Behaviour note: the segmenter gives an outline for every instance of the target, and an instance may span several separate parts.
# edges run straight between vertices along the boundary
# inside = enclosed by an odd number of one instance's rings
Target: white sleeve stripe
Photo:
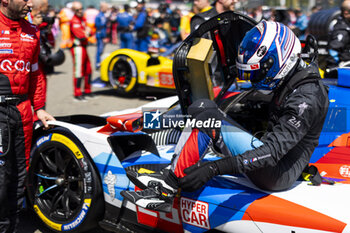
[[[38,63],[36,63],[32,65],[31,68],[32,73],[33,72],[37,71],[39,67],[38,68]]]

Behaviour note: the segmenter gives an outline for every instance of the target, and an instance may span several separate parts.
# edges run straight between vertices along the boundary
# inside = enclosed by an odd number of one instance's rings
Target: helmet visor
[[[253,83],[256,83],[261,81],[264,77],[262,77],[260,67],[260,63],[250,64],[245,64],[241,63],[238,61],[236,61],[236,66],[238,70],[238,78],[241,80],[250,80],[252,84]]]

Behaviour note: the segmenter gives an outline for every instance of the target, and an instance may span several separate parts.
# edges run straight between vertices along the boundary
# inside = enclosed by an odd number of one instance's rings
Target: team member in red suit
[[[89,34],[88,29],[85,25],[83,18],[83,8],[81,2],[73,2],[72,8],[75,13],[71,21],[70,28],[72,37],[73,45],[71,49],[73,60],[73,68],[74,90],[74,96],[75,100],[80,101],[85,101],[85,100],[84,95],[87,96],[88,97],[92,96],[91,91],[91,66],[89,58],[87,52],[88,38]],[[80,89],[84,78],[84,94]]]
[[[46,27],[48,23],[43,22],[43,13],[47,14],[48,8],[48,0],[32,0],[33,6],[30,13],[28,13],[26,18],[30,23],[35,25],[39,28],[37,33],[40,39],[41,34],[40,29]],[[40,62],[40,58],[39,61],[39,68],[44,76],[43,83],[42,81],[43,86],[44,96],[44,102],[46,99],[47,81],[46,74],[44,71],[44,65]],[[38,120],[36,115],[34,115],[34,116],[34,121]]]
[[[18,220],[18,214],[23,202],[24,196],[24,181],[26,173],[26,164],[29,158],[32,134],[32,127],[33,123],[32,114],[32,106],[38,117],[47,128],[47,120],[55,120],[52,116],[42,109],[45,105],[42,87],[43,76],[38,67],[38,58],[40,47],[38,35],[36,27],[25,20],[24,18],[29,11],[32,5],[32,0],[1,0],[0,7],[0,115],[0,214],[0,232],[16,232],[16,227]]]

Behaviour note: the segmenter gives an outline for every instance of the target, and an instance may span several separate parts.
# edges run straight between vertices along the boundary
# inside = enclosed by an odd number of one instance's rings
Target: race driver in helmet
[[[216,103],[209,100],[197,100],[188,109],[188,113],[198,120],[213,118],[221,120],[221,126],[213,130],[208,130],[200,128],[189,131],[184,130],[176,147],[174,157],[171,165],[159,173],[145,174],[129,171],[128,176],[134,184],[145,190],[135,192],[129,191],[121,191],[122,196],[139,206],[149,209],[167,212],[171,210],[173,199],[179,188],[185,191],[194,191],[200,188],[214,176],[228,174],[245,174],[255,186],[268,191],[282,191],[290,188],[308,166],[310,158],[318,142],[329,104],[327,89],[321,82],[317,66],[313,63],[308,65],[300,58],[301,48],[300,42],[290,29],[281,23],[263,21],[247,32],[240,45],[236,65],[240,79],[249,78],[253,88],[272,96],[268,109],[268,127],[261,139],[255,138],[217,108]],[[209,147],[215,145],[226,157],[215,161],[203,162],[201,159]]]

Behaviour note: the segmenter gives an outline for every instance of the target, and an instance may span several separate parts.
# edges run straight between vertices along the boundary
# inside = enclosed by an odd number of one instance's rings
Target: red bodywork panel
[[[141,112],[138,112],[134,113],[115,116],[108,117],[107,120],[107,124],[98,131],[98,133],[110,134],[119,131],[123,131],[136,132],[141,130],[142,128],[143,122],[142,118],[143,114]]]

